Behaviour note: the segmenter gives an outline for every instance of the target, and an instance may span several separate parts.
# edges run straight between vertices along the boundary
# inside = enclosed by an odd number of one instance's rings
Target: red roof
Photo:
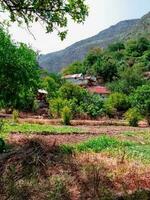
[[[93,93],[102,94],[110,94],[110,92],[106,87],[102,86],[91,86],[93,87],[89,87],[87,88],[89,92]]]

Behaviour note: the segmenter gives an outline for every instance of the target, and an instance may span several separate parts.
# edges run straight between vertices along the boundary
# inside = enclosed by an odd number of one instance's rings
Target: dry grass
[[[112,158],[108,153],[98,153],[67,155],[60,153],[59,147],[54,143],[50,146],[45,145],[42,140],[33,138],[27,140],[15,149],[14,152],[7,154],[2,158],[0,160],[0,192],[1,200],[9,199],[22,200],[30,200],[34,199],[39,200],[55,200],[59,199],[66,200],[105,200],[103,199],[114,200],[121,198],[118,196],[129,194],[129,199],[132,199],[130,193],[140,189],[143,190],[150,189],[150,167],[137,162],[130,162],[126,160],[122,163],[120,157]],[[142,200],[147,200],[145,197]],[[141,200],[137,198],[133,199]]]

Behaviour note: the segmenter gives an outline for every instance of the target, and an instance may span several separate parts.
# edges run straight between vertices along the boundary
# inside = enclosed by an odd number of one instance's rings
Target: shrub
[[[107,114],[110,115],[114,115],[116,111],[125,111],[129,108],[129,104],[128,97],[124,94],[116,92],[117,93],[112,93],[105,102],[105,109]]]
[[[86,102],[83,102],[80,107],[81,107],[82,112],[88,114],[90,117],[95,118],[102,115],[103,113],[103,108],[104,102],[102,98],[98,95],[89,94],[87,99]]]
[[[14,123],[18,123],[19,112],[17,110],[13,110],[12,117]]]
[[[61,112],[65,104],[65,102],[62,98],[58,97],[60,98],[55,98],[49,101],[49,108],[50,114],[53,116],[51,117],[58,118],[61,116]]]
[[[62,111],[61,116],[62,114],[63,124],[66,125],[70,125],[70,121],[72,117],[71,109],[67,106],[65,106]]]
[[[142,115],[146,117],[149,124],[150,124],[150,83],[146,84],[148,85],[143,85],[137,88],[132,95],[131,98],[130,97],[132,107],[136,107],[141,114]]]
[[[64,99],[70,100],[71,99],[77,99],[77,103],[79,104],[87,97],[87,93],[89,93],[84,89],[77,85],[69,83],[65,83],[59,90],[59,96]]]
[[[141,118],[141,116],[137,109],[135,108],[130,108],[125,114],[125,119],[128,121],[130,126],[134,126],[134,127],[138,126],[138,123]]]
[[[74,112],[73,110],[73,115],[75,112],[75,106],[76,108],[75,104],[76,100],[74,99],[71,100],[63,99],[59,97],[57,98],[55,98],[49,101],[49,107],[50,115],[52,115],[52,117],[56,118],[60,118],[61,116],[62,111],[65,106],[69,107],[71,110],[73,107]]]

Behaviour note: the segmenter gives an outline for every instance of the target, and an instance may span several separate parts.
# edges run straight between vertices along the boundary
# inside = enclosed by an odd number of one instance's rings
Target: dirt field
[[[114,135],[118,135],[118,134],[126,131],[137,132],[142,132],[146,131],[150,132],[150,128],[143,128],[123,126],[81,126],[76,126],[74,127],[79,128],[83,131],[82,132],[80,135],[79,133],[75,134],[63,134],[65,135],[59,134],[54,134],[45,135],[42,133],[40,134],[39,132],[36,136],[36,134],[24,135],[17,133],[10,134],[10,136],[8,140],[10,144],[19,144],[23,143],[27,140],[30,139],[34,139],[39,140],[45,144],[45,145],[50,146],[53,144],[59,145],[61,144],[76,143],[87,140],[88,139],[93,137],[97,137],[101,135],[102,134]]]
[[[121,137],[121,132],[138,133],[150,132],[150,128],[135,128],[126,126],[102,125],[97,126],[92,124],[93,125],[78,125],[73,127],[78,128],[82,132],[65,134],[53,133],[46,133],[23,134],[20,132],[14,132],[9,135],[8,142],[11,146],[10,152],[0,155],[0,200],[59,200],[102,200],[106,199],[111,200],[149,200],[150,192],[150,165],[135,161],[126,159],[123,154],[116,155],[112,157],[109,152],[91,153],[93,152],[85,153],[69,154],[69,155],[61,153],[59,148],[61,144],[75,144],[105,134],[114,137]],[[138,190],[141,193],[133,193]]]

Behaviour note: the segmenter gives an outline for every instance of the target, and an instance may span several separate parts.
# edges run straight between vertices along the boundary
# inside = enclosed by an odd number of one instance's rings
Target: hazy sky
[[[11,33],[12,37],[15,41],[22,42],[29,44],[35,49],[40,51],[40,53],[47,53],[60,50],[79,40],[87,38],[96,34],[102,30],[123,20],[130,19],[139,18],[145,14],[150,11],[150,0],[87,0],[88,6],[89,4],[90,10],[89,15],[84,25],[80,24],[74,24],[73,22],[69,22],[69,32],[66,39],[62,42],[58,37],[56,33],[46,34],[44,29],[37,23],[33,24],[31,30],[37,40],[35,40],[28,31],[20,28],[15,24],[9,29],[10,33]]]

